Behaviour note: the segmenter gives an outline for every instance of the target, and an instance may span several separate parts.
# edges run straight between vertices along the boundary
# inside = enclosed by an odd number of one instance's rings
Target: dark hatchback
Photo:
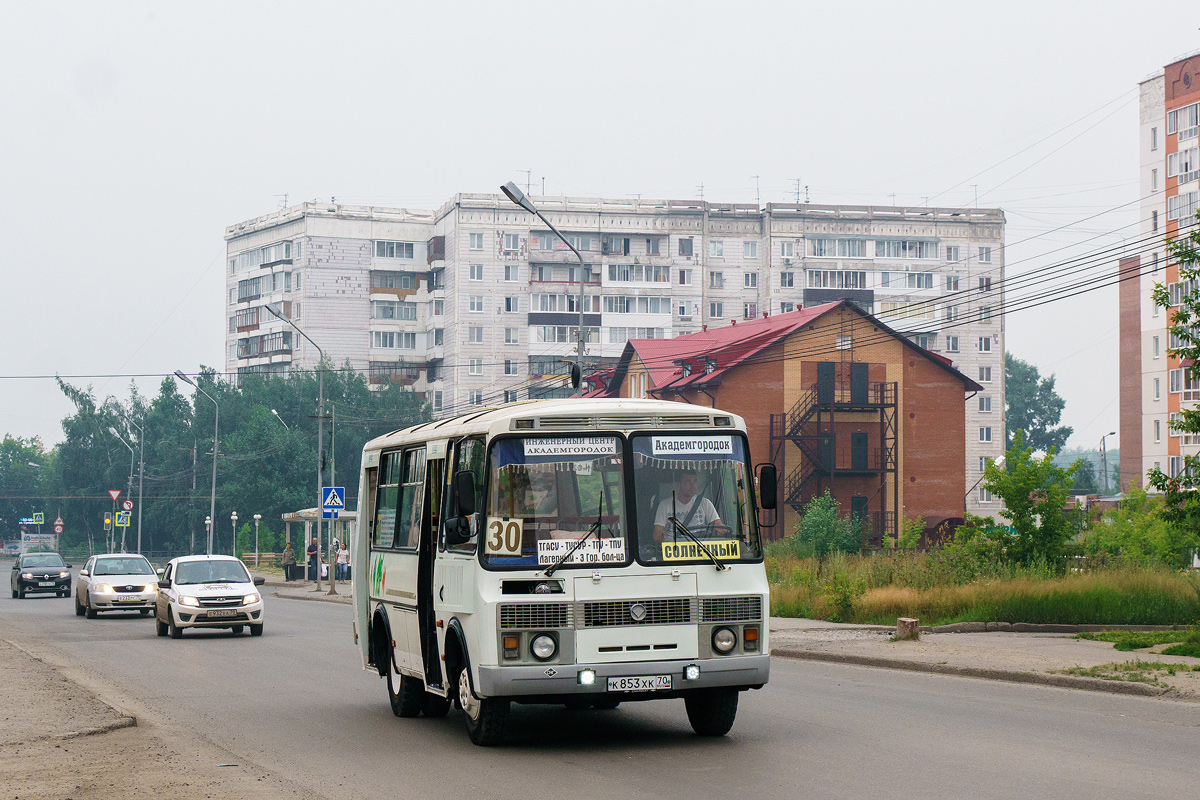
[[[28,553],[19,556],[12,569],[11,582],[12,598],[24,598],[27,593],[54,593],[61,597],[69,597],[71,592],[71,575],[69,571],[70,565],[65,563],[58,553]]]

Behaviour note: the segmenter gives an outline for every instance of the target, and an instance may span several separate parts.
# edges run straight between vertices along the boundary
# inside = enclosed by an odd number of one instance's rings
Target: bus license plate
[[[672,676],[668,675],[652,676],[608,677],[607,682],[607,691],[638,692],[668,690],[672,689]]]
[[[235,616],[237,612],[232,609],[226,609],[224,610],[212,610],[207,613],[208,618],[214,618],[231,617]]]

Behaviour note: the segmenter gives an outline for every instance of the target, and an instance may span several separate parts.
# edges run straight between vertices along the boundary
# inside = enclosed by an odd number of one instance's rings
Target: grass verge
[[[1131,662],[1118,662],[1090,667],[1074,667],[1052,671],[1056,673],[1109,680],[1143,683],[1163,688],[1170,688],[1159,679],[1165,675],[1173,676],[1178,673],[1191,671],[1200,672],[1200,665],[1195,666],[1172,664],[1154,661],[1143,661],[1139,659]]]

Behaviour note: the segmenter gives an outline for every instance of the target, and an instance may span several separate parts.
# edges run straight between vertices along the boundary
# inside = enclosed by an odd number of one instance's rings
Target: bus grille
[[[583,604],[583,628],[623,626],[675,624],[690,623],[694,618],[693,600],[689,598],[659,598],[661,599],[590,602]],[[641,620],[636,620],[631,609],[637,605],[643,606],[645,613]]]
[[[701,622],[727,622],[760,620],[762,616],[762,598],[758,596],[747,596],[743,597],[715,598],[701,598]]]
[[[520,604],[501,604],[500,609],[500,627],[504,629],[547,629],[572,627],[571,606],[566,603],[522,603]]]

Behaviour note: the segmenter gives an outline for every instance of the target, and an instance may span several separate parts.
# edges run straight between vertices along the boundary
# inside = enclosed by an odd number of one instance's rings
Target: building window
[[[479,376],[483,374],[483,360],[480,358],[471,358],[469,361],[469,375],[475,376]]]
[[[403,258],[412,259],[414,256],[414,245],[410,242],[386,241],[375,241],[375,253],[376,257],[385,258]]]
[[[992,494],[988,488],[981,486],[979,489],[978,495],[980,503],[988,503],[992,502]]]
[[[944,317],[946,322],[953,322],[960,317],[958,306],[950,305],[944,307]]]
[[[757,288],[757,273],[753,272],[746,272],[744,275],[744,288]]]
[[[471,343],[483,343],[483,336],[484,328],[481,326],[470,326],[468,340]]]
[[[1157,232],[1159,228],[1158,219],[1158,210],[1152,210],[1152,231]]]
[[[519,251],[519,234],[515,233],[505,233],[503,240],[503,250],[508,253],[513,253]]]
[[[709,257],[723,257],[723,240],[713,240],[709,242]]]
[[[932,349],[936,342],[936,337],[926,334],[916,334],[910,337],[912,342],[919,347],[927,350]]]
[[[693,256],[693,239],[689,237],[678,239],[678,255],[683,256]]]
[[[436,299],[431,302],[432,308],[432,312],[431,316],[442,316],[444,313],[444,299]]]
[[[508,296],[504,298],[503,313],[518,313],[519,307],[519,298],[516,296]]]
[[[980,263],[991,263],[992,249],[993,248],[981,246],[979,249],[979,255],[978,259]]]
[[[790,258],[794,257],[795,242],[791,241],[785,241],[780,243],[780,255],[785,258]]]
[[[980,321],[986,323],[992,321],[991,306],[985,306],[980,308]]]
[[[821,270],[806,270],[806,284],[808,288],[860,289],[867,287],[867,273],[863,271]],[[905,273],[896,273],[900,276]],[[888,285],[885,279],[884,285]]]
[[[469,267],[469,279],[472,281],[483,281],[483,264],[471,264]]]
[[[371,273],[371,284],[372,288],[392,289],[410,289],[414,288],[414,276],[409,273],[382,271],[374,270]]]
[[[1152,358],[1156,359],[1160,358],[1160,340],[1158,336],[1154,336],[1152,339]]]
[[[1150,147],[1151,151],[1156,151],[1158,148],[1158,134],[1157,127],[1152,127],[1150,133]]]
[[[979,338],[978,343],[979,352],[991,352],[991,336],[984,336]]]
[[[518,328],[508,327],[510,328],[505,328],[505,334],[504,343],[507,345],[515,345],[519,344],[519,339]]]
[[[757,310],[758,306],[757,303],[752,302],[744,303],[744,319],[755,319],[757,316]]]
[[[417,303],[394,301],[370,301],[370,318],[380,320],[398,320],[415,321],[417,317]]]
[[[443,404],[443,390],[436,390],[432,392],[432,406],[434,411],[441,411]]]
[[[978,289],[981,291],[990,291],[992,281],[991,277],[978,277]]]
[[[956,353],[959,352],[959,336],[946,336],[946,352]]]
[[[1160,395],[1161,383],[1159,378],[1153,378],[1153,398],[1156,402],[1161,399]]]
[[[630,251],[630,239],[626,237],[609,237],[603,243],[602,248],[604,253],[611,255],[629,255]]]
[[[959,291],[960,285],[960,277],[957,275],[947,275],[945,278],[945,285],[946,291]]]
[[[841,350],[845,350],[852,349],[853,345],[853,340],[851,335],[839,334],[836,338],[836,349]]]
[[[504,364],[504,374],[507,376],[513,376],[518,375],[518,366],[517,361],[510,359],[505,359]]]
[[[1151,169],[1151,191],[1155,193],[1158,189],[1158,169]]]
[[[484,299],[482,295],[473,295],[469,297],[469,312],[483,312],[484,308]]]
[[[481,406],[483,402],[483,394],[481,390],[473,390],[468,393],[468,401],[471,406]]]
[[[992,410],[991,396],[980,396],[978,399],[978,408],[981,413],[990,413]]]
[[[979,441],[982,443],[987,443],[992,441],[992,428],[989,426],[979,427]]]
[[[1153,422],[1153,438],[1156,443],[1161,442],[1161,420],[1155,419]]]
[[[469,233],[469,250],[482,251],[484,247],[484,234],[480,232],[478,233]]]
[[[659,237],[646,237],[646,249],[647,255],[652,255],[656,256],[661,254],[660,245],[661,241]]]
[[[990,383],[992,380],[992,366],[980,366],[978,369],[978,382],[983,383]]]
[[[678,279],[679,285],[689,286],[692,285],[692,269],[680,269],[678,272]]]
[[[723,272],[719,271],[710,272],[710,288],[723,288]]]
[[[710,307],[709,316],[713,318],[723,318],[723,302],[710,302]]]
[[[504,265],[504,280],[507,282],[515,282],[519,281],[519,265],[517,264],[509,263]]]
[[[947,245],[945,252],[945,259],[949,262],[956,262],[960,260],[960,248],[956,245]]]
[[[935,241],[911,240],[876,240],[875,257],[880,258],[917,259],[936,259],[939,255],[939,243]]]
[[[795,310],[795,303],[793,302],[781,301],[780,306],[780,313],[787,313],[791,312]]]
[[[751,259],[757,258],[757,241],[746,241],[743,243],[744,253],[744,258]]]
[[[371,331],[371,346],[375,348],[416,350],[416,332],[381,331]]]
[[[794,278],[795,272],[782,272],[780,275],[780,284],[782,288],[794,288]]]
[[[991,462],[991,458],[987,456],[979,456],[979,472],[985,472],[987,467]]]

